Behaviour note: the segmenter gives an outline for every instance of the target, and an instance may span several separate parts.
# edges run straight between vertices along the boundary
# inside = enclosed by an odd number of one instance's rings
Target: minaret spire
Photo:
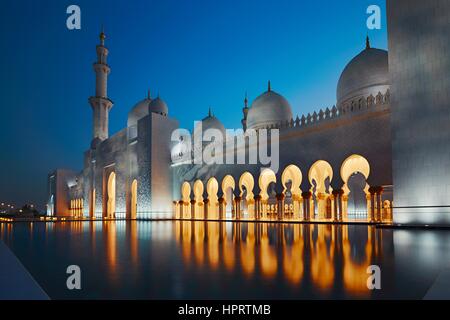
[[[147,96],[148,99],[151,99],[151,93],[150,89],[148,89]]]
[[[271,82],[269,79],[268,84],[268,92],[271,92]]]
[[[211,106],[209,106],[208,115],[210,117],[212,117],[212,113]]]
[[[245,92],[244,104],[244,108],[242,109],[243,115],[243,119],[241,120],[242,126],[244,131],[246,131],[247,127],[247,117],[249,109],[248,107],[248,103],[247,92]]]
[[[366,37],[366,50],[371,48],[370,44],[370,40],[368,34]]]
[[[244,107],[247,108],[248,108],[248,103],[247,90],[245,93],[244,103]]]
[[[104,25],[102,24],[101,28],[101,32],[99,36],[100,40],[101,47],[102,46],[104,46],[104,44],[106,37],[104,30]]]
[[[108,98],[107,91],[107,84],[108,76],[111,70],[107,63],[107,59],[109,51],[104,45],[106,37],[103,26],[99,36],[100,40],[100,44],[96,46],[97,60],[94,64],[94,69],[96,76],[96,82],[95,95],[89,98],[89,102],[93,110],[93,142],[98,140],[104,140],[108,138],[109,134],[108,126],[109,110],[113,107],[113,102]],[[90,146],[95,147],[95,143]]]

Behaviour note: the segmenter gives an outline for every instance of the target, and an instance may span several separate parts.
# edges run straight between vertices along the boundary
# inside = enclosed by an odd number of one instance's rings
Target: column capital
[[[284,194],[280,193],[281,194],[277,194],[276,197],[277,200],[280,201],[284,200],[285,196]]]
[[[311,191],[304,191],[306,192],[302,192],[302,197],[306,199],[309,199],[312,195]]]
[[[317,194],[317,198],[321,200],[325,199],[326,198],[326,194],[325,193],[321,193],[321,192]]]
[[[382,193],[383,191],[383,187],[381,186],[371,186],[373,187],[369,187],[369,191],[371,194],[375,194]]]
[[[336,189],[332,191],[332,194],[336,196],[341,195],[345,194],[343,193],[345,192],[341,189]]]

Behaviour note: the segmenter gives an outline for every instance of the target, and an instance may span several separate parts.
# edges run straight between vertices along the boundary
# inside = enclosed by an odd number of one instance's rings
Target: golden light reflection
[[[129,226],[130,238],[129,236],[130,242],[130,250],[131,258],[133,262],[133,266],[134,264],[135,266],[138,261],[138,222],[135,220],[133,220],[129,222]]]
[[[196,261],[198,265],[202,265],[204,262],[204,244],[205,230],[205,226],[204,222],[199,221],[195,221],[197,222],[194,222],[194,254]]]
[[[301,225],[297,224],[292,226],[292,228],[286,225],[283,226],[283,272],[286,278],[290,283],[295,284],[299,284],[304,274],[304,242],[303,235]],[[293,239],[292,244],[290,247],[287,238],[287,233],[288,229],[292,229],[292,235]]]
[[[245,241],[241,241],[240,246],[240,258],[242,263],[242,267],[245,274],[249,276],[253,275],[255,268],[256,263],[255,254],[255,245],[256,241],[255,234],[255,224],[248,224],[247,235]]]
[[[107,264],[111,273],[114,274],[116,270],[117,262],[117,245],[116,236],[117,238],[116,231],[116,221],[109,221],[107,222],[103,222],[103,231],[105,242]]]
[[[177,221],[174,229],[176,234],[175,238],[179,241],[183,259],[185,264],[194,263],[196,267],[206,266],[216,271],[232,273],[241,271],[246,278],[255,280],[261,277],[270,282],[283,281],[296,288],[301,288],[305,283],[309,283],[321,293],[329,293],[337,286],[342,285],[347,292],[358,297],[365,297],[371,294],[367,288],[366,283],[368,276],[366,270],[369,265],[373,264],[378,252],[382,250],[382,246],[377,246],[376,242],[381,240],[374,236],[375,228],[371,226],[358,226],[359,233],[352,240],[348,226],[304,224],[240,223],[231,223],[196,221]]]
[[[311,276],[314,284],[323,292],[328,292],[333,287],[335,274],[334,261],[335,241],[330,241],[335,239],[330,239],[331,233],[329,229],[334,227],[331,225],[323,225],[316,225],[314,229],[310,230],[310,240],[311,262]],[[315,239],[313,239],[315,232],[317,235]]]
[[[208,231],[208,257],[210,266],[214,269],[218,268],[219,262],[219,251],[220,229],[220,223],[216,222],[213,222],[207,225]]]
[[[367,289],[367,281],[368,275],[366,271],[368,267],[371,263],[373,250],[372,243],[372,235],[375,229],[374,227],[370,226],[368,228],[367,240],[364,249],[364,258],[359,262],[354,261],[351,257],[356,256],[352,252],[352,247],[349,236],[348,226],[342,226],[342,248],[344,264],[343,269],[343,280],[346,291],[357,296],[362,296],[369,295],[369,291]]]
[[[275,276],[277,271],[278,263],[275,248],[271,246],[269,241],[268,226],[267,224],[263,224],[262,226],[260,244],[260,254],[261,268],[262,274],[266,277],[271,278]]]

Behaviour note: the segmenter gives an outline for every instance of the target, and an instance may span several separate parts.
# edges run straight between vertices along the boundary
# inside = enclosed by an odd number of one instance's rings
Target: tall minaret
[[[110,72],[110,68],[107,63],[108,50],[104,45],[106,36],[103,30],[100,34],[100,44],[96,46],[97,58],[97,62],[93,64],[96,75],[96,89],[95,96],[89,97],[89,102],[93,110],[93,142],[100,140],[104,140],[108,138],[108,122],[109,110],[113,107],[113,102],[107,97],[107,79]],[[95,143],[93,145],[95,148]]]
[[[244,131],[246,131],[247,127],[247,120],[248,110],[249,112],[248,104],[247,93],[245,93],[244,106],[243,110],[242,108],[243,114],[243,119],[241,121],[243,128]]]

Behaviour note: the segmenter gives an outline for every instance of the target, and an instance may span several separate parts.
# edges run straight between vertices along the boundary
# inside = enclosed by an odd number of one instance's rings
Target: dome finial
[[[248,108],[248,104],[247,91],[245,93],[244,103],[244,107],[247,108]]]
[[[208,115],[208,117],[212,117],[212,113],[211,106],[209,106]]]
[[[104,26],[102,23],[101,28],[101,32],[99,36],[101,44],[101,45],[105,45],[104,44],[106,37],[104,30]]]
[[[368,34],[366,37],[366,50],[371,48],[370,44],[370,40]]]
[[[268,84],[268,92],[272,91],[271,90],[271,82],[269,79]]]
[[[149,87],[147,94],[147,98],[150,99],[151,99],[151,92]]]

